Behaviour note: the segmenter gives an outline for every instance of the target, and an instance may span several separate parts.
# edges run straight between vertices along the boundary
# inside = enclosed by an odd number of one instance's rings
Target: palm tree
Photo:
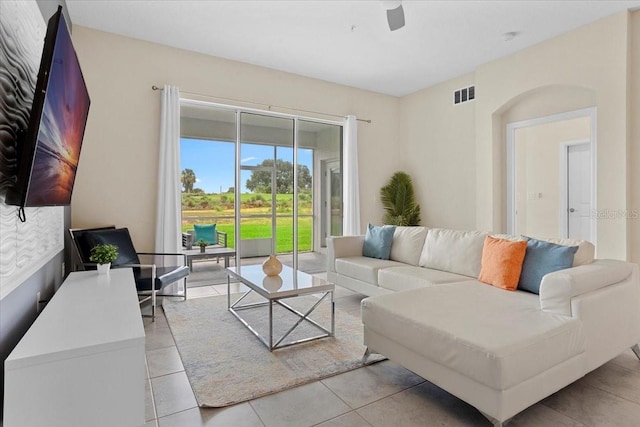
[[[184,192],[189,193],[193,192],[193,187],[196,181],[196,177],[195,173],[192,169],[186,168],[181,173],[181,182],[184,188]]]
[[[420,207],[415,201],[413,186],[411,178],[409,175],[403,172],[396,172],[392,177],[389,183],[380,189],[381,200],[386,213],[384,220],[385,224],[401,226],[412,226],[420,224]]]

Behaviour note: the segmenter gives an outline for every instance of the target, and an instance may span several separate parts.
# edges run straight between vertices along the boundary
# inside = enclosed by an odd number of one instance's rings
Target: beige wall
[[[629,118],[627,90],[628,80],[633,86],[632,117],[640,116],[639,60],[640,36],[638,11],[631,17],[625,12],[611,16],[503,58],[479,66],[473,73],[403,97],[400,101],[400,129],[404,151],[410,154],[403,157],[405,167],[414,177],[425,223],[431,225],[499,231],[506,231],[506,172],[504,131],[507,123],[540,117],[593,106],[597,106],[597,208],[602,211],[623,211],[640,203],[640,173],[634,170],[640,162],[640,148],[630,152],[627,142],[627,126],[634,125]],[[618,218],[599,219],[597,240],[598,256],[640,261],[640,220]],[[476,85],[476,101],[455,107],[451,105],[452,91],[470,84]],[[640,140],[640,131],[638,126],[631,127],[633,148]],[[631,59],[633,75],[628,74],[628,32],[631,36]],[[627,166],[632,173],[627,180]]]
[[[379,200],[379,190],[396,170],[405,170],[413,177],[424,225],[502,231],[506,229],[504,135],[506,123],[592,106],[597,106],[597,209],[622,212],[640,208],[640,120],[640,28],[640,13],[620,13],[500,59],[481,65],[473,72],[399,99],[272,70],[108,34],[75,26],[74,39],[92,96],[92,105],[73,202],[73,226],[113,223],[130,226],[144,249],[152,247],[155,221],[156,166],[160,93],[149,90],[151,85],[174,84],[186,91],[340,114],[356,114],[374,122],[359,125],[362,222],[380,223],[383,213]],[[640,261],[640,219],[619,217],[598,220],[598,256]],[[475,83],[477,100],[453,107],[452,91]]]
[[[630,33],[630,101],[630,153],[628,165],[629,175],[629,201],[628,210],[630,213],[628,220],[630,231],[629,247],[630,253],[629,259],[640,264],[640,10],[631,14],[630,22],[631,26]]]
[[[517,128],[514,133],[515,156],[516,160],[515,170],[516,206],[517,211],[516,228],[516,233],[539,237],[549,237],[560,236],[561,230],[561,208],[564,197],[561,193],[561,189],[565,188],[561,182],[565,177],[561,176],[561,148],[563,143],[590,140],[590,117],[581,117],[573,119]]]
[[[268,69],[164,46],[75,26],[73,37],[92,101],[72,203],[72,226],[77,227],[110,224],[129,227],[138,248],[142,250],[152,249],[154,245],[160,105],[160,92],[150,90],[152,85],[172,84],[180,87],[182,91],[343,115],[352,114],[372,120],[372,124],[358,123],[362,223],[380,223],[383,212],[377,196],[380,188],[400,165],[401,151],[387,148],[399,143],[398,128],[399,102],[397,98]]]
[[[502,116],[509,108],[511,103],[523,95],[548,86],[575,86],[594,91],[597,109],[597,208],[612,210],[627,209],[627,181],[626,177],[627,151],[626,133],[627,121],[627,43],[628,13],[614,15],[501,59],[479,66],[475,75],[478,94],[476,102],[476,224],[479,229],[505,230],[504,147]],[[627,222],[623,219],[605,219],[598,221],[597,244],[598,256],[625,259],[627,255]]]
[[[421,214],[424,225],[436,227],[447,227],[459,229],[475,229],[475,101],[453,105],[453,91],[474,84],[474,78],[472,73],[420,91],[402,98],[400,104],[400,130],[403,152],[404,168],[413,178],[417,199],[421,206]]]

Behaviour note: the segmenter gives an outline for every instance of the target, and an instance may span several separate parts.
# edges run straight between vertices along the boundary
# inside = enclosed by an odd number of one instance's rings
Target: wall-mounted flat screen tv
[[[86,85],[60,6],[48,23],[41,62],[35,89],[28,127],[18,142],[18,170],[15,188],[7,193],[6,203],[23,207],[57,206],[70,204],[90,102]]]

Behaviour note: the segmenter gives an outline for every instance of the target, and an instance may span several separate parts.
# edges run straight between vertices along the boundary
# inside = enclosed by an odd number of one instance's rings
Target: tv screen
[[[27,207],[70,205],[90,102],[86,85],[60,6],[55,15],[49,20],[28,128],[19,147],[20,156],[18,174],[15,190],[7,195],[6,203]]]

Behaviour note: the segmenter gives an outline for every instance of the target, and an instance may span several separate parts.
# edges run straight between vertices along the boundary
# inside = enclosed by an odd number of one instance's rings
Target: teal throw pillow
[[[197,245],[200,240],[205,241],[208,245],[212,245],[217,243],[216,234],[216,224],[208,224],[204,225],[194,224],[194,244]]]
[[[528,238],[526,252],[518,285],[518,289],[528,291],[539,295],[542,278],[547,274],[556,271],[572,267],[574,256],[578,249],[578,246],[569,247],[555,244],[531,238]]]
[[[363,250],[363,256],[368,257],[381,259],[385,260],[389,259],[394,232],[396,227],[387,225],[383,226],[376,226],[369,224],[367,232],[365,236]]]

